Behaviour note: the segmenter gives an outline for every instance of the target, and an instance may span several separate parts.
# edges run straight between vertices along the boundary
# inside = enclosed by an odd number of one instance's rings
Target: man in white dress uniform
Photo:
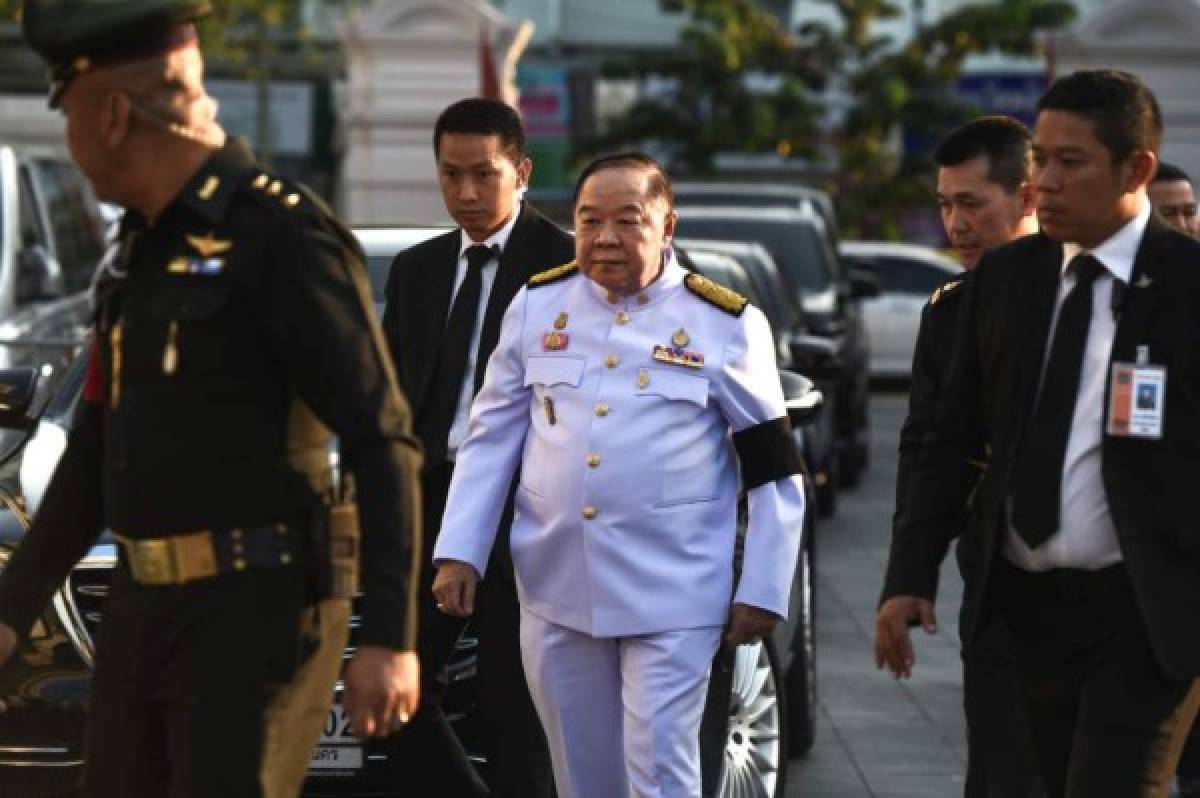
[[[521,645],[526,674],[549,744],[560,798],[695,798],[700,795],[698,733],[711,661],[725,629],[728,644],[746,643],[767,634],[786,611],[803,526],[804,494],[766,318],[742,297],[680,267],[668,246],[676,221],[669,181],[657,162],[636,153],[601,158],[583,171],[575,195],[576,263],[540,273],[518,293],[508,311],[458,458],[434,559],[439,567],[433,593],[444,612],[471,614],[477,582],[487,562],[498,517],[519,464],[521,469],[511,541],[521,607]],[[735,588],[733,568],[739,484],[748,492],[749,517],[740,579]]]

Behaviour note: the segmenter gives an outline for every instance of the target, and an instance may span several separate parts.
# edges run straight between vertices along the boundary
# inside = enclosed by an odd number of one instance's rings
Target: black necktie
[[[1081,370],[1092,314],[1092,284],[1105,268],[1091,255],[1081,253],[1073,258],[1068,268],[1074,272],[1075,284],[1063,302],[1056,326],[1041,390],[1030,422],[1023,437],[1014,481],[1012,525],[1030,548],[1039,547],[1060,527],[1061,491],[1065,455],[1081,378]]]
[[[479,310],[479,303],[482,291],[482,268],[491,259],[498,256],[496,250],[485,245],[473,245],[465,250],[467,265],[466,275],[455,297],[439,350],[433,383],[425,406],[426,410],[418,431],[426,448],[427,463],[432,467],[444,459],[448,434],[454,419],[464,380],[470,346]]]

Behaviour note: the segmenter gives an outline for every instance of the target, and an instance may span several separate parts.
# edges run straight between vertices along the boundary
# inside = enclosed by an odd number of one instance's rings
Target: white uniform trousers
[[[545,620],[522,608],[520,633],[523,665],[533,699],[547,736],[559,798],[699,798],[701,791],[698,733],[706,695],[711,662],[721,638],[721,627],[706,627],[619,638],[592,637]]]

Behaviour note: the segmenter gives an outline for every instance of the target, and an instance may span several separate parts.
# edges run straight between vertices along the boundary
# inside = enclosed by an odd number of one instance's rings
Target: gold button
[[[266,190],[269,194],[274,195],[278,195],[282,190],[282,182],[277,180],[270,183]]]
[[[594,506],[588,505],[582,508],[582,515],[585,520],[593,520],[597,515],[598,511]]]
[[[595,468],[600,464],[601,458],[596,454],[590,454],[587,458],[587,463],[590,467]]]
[[[628,313],[624,311],[620,311],[617,315],[615,320],[618,325],[624,325],[630,322],[630,317]]]
[[[649,303],[649,298],[646,293],[642,292],[637,295],[637,301],[639,305],[645,305]]]
[[[610,354],[606,357],[605,361],[607,368],[614,368],[618,365],[619,361],[618,356]]]
[[[230,535],[231,539],[237,541],[242,539],[242,530],[235,528],[230,531]]]
[[[241,571],[245,569],[247,565],[245,560],[241,558],[236,558],[233,563],[233,566],[236,571]]]
[[[281,552],[280,555],[279,560],[282,565],[286,565],[291,564],[292,558],[289,552]]]
[[[604,417],[608,415],[610,409],[608,405],[603,403],[600,403],[595,406],[595,411],[596,415],[600,417]]]

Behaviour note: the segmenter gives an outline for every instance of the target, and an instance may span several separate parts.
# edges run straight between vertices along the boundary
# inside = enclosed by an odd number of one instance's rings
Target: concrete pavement
[[[876,395],[872,400],[871,463],[860,488],[841,494],[837,517],[818,526],[818,681],[821,706],[816,745],[806,758],[791,761],[787,798],[960,798],[965,766],[965,727],[961,707],[961,668],[956,614],[961,601],[961,583],[951,555],[944,566],[938,604],[939,633],[931,637],[917,630],[915,643],[917,662],[912,680],[899,681],[875,668],[873,657],[874,616],[888,550],[894,495],[898,431],[907,409],[906,395]]]

